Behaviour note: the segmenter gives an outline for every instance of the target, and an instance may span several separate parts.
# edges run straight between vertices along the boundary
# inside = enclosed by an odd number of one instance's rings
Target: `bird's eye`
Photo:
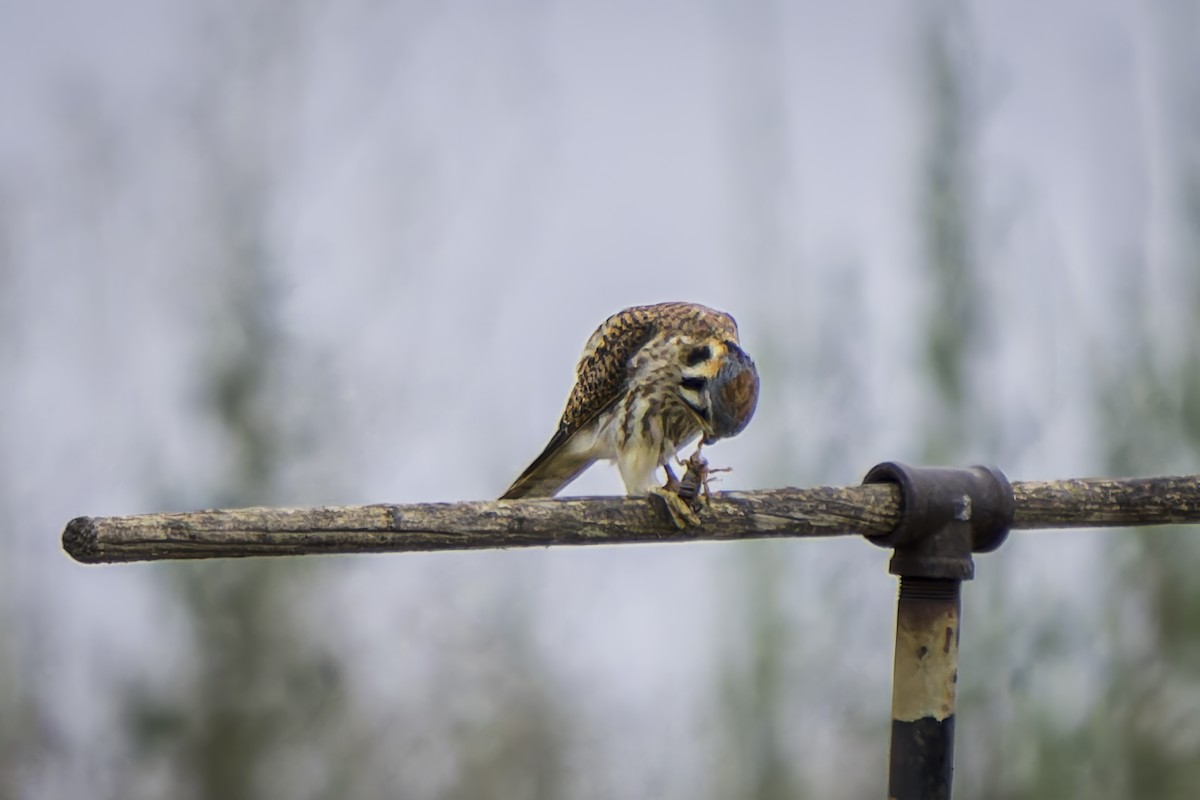
[[[689,366],[694,366],[711,358],[712,352],[709,346],[705,345],[695,347],[691,349],[686,358],[686,364]]]
[[[685,388],[693,390],[700,391],[704,389],[707,383],[707,379],[703,377],[684,377],[681,381],[681,385]]]

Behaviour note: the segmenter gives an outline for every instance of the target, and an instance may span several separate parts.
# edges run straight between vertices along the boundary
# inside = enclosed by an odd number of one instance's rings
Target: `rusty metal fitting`
[[[1002,545],[1012,522],[1016,506],[1011,485],[1000,469],[984,466],[965,468],[913,467],[895,462],[883,462],[872,468],[864,479],[863,484],[894,483],[900,488],[901,518],[895,529],[887,535],[867,537],[872,543],[895,549],[890,568],[892,574],[912,577],[966,580],[974,576],[973,552],[988,552]]]

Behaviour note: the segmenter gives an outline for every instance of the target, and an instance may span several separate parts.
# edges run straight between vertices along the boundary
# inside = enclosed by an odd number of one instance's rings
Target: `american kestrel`
[[[749,422],[757,404],[759,381],[754,362],[739,346],[737,324],[730,315],[697,304],[674,302],[628,308],[608,318],[589,338],[576,370],[577,378],[554,436],[543,451],[500,498],[552,497],[598,459],[614,460],[629,495],[661,494],[678,524],[697,522],[697,517],[677,495],[678,483],[668,464],[680,450],[699,435],[703,445],[738,434]],[[659,487],[654,473],[662,466],[668,478],[665,490]]]

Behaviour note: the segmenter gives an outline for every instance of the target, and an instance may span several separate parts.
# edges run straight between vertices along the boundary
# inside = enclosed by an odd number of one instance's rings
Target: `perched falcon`
[[[551,497],[598,459],[615,460],[629,495],[663,494],[654,475],[660,465],[667,471],[667,489],[678,502],[677,483],[668,463],[688,442],[702,435],[702,444],[738,434],[751,420],[757,401],[759,382],[755,364],[739,346],[737,326],[732,316],[697,304],[674,302],[628,308],[610,317],[590,336],[576,370],[577,378],[554,436],[544,450],[500,498]],[[680,501],[670,507],[679,523]]]

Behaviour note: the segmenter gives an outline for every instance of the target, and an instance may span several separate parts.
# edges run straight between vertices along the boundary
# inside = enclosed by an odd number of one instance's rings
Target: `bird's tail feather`
[[[592,464],[596,460],[585,453],[573,453],[565,448],[552,452],[550,447],[528,467],[499,499],[515,499],[529,497],[552,497]]]

